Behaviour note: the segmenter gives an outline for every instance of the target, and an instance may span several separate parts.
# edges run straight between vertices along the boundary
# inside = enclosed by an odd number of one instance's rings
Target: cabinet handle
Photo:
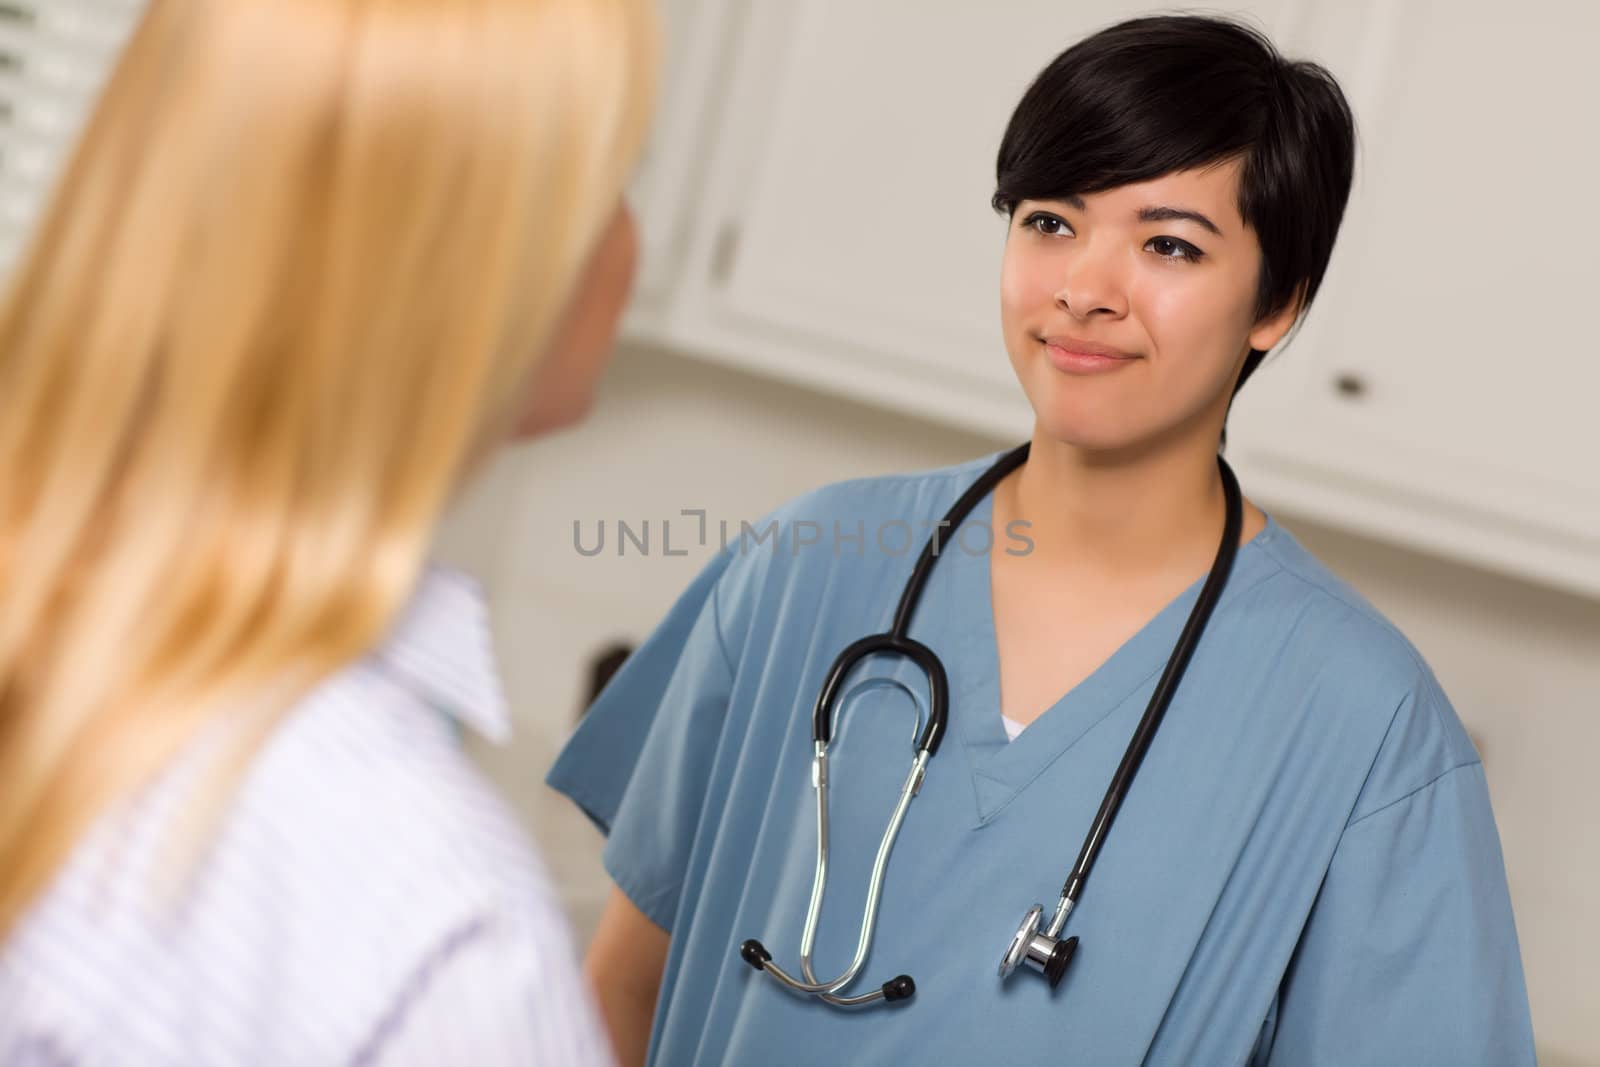
[[[731,275],[738,248],[740,229],[737,223],[725,223],[719,232],[713,254],[711,272],[714,283],[721,285],[726,283]]]
[[[1369,390],[1368,384],[1362,376],[1347,371],[1336,376],[1334,385],[1340,395],[1353,399],[1365,396]]]

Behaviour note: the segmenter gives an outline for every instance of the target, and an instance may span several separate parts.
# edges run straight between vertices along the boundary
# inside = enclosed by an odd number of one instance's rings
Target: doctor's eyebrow
[[[1224,236],[1219,227],[1203,214],[1187,209],[1163,205],[1142,207],[1137,214],[1138,220],[1142,222],[1177,220],[1186,220],[1193,221],[1212,233],[1220,237]],[[1079,211],[1085,210],[1084,200],[1075,194],[1063,197],[1053,198]]]

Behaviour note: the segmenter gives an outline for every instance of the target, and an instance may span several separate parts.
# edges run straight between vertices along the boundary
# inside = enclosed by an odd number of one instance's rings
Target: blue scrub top
[[[634,905],[672,935],[651,1042],[652,1064],[1071,1064],[1533,1064],[1531,1023],[1503,862],[1481,764],[1441,686],[1408,639],[1273,520],[1245,546],[1064,932],[1081,943],[1059,988],[1024,970],[1002,983],[996,969],[1026,909],[1039,902],[1048,917],[1106,787],[1200,591],[1201,578],[1011,742],[1001,723],[987,541],[1021,552],[1026,531],[989,531],[989,498],[944,545],[909,631],[942,657],[950,680],[950,727],[891,854],[874,944],[854,993],[909,972],[918,991],[907,1003],[846,1011],[789,992],[739,959],[740,943],[758,937],[792,974],[812,882],[817,827],[811,778],[813,704],[834,657],[855,638],[887,630],[908,574],[933,524],[1000,453],[942,470],[837,483],[790,501],[716,555],[593,705],[547,778],[608,833],[604,865]],[[911,762],[916,710],[904,691],[860,681],[894,676],[925,698],[916,668],[875,658],[853,673],[831,753],[830,872],[815,956],[819,978],[841,973],[853,955],[872,858]]]

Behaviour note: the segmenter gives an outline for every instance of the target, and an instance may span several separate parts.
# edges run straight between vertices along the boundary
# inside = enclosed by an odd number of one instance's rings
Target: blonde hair
[[[0,306],[0,930],[3,937],[100,812],[147,781],[210,723],[242,723],[253,747],[308,689],[378,641],[414,586],[437,518],[472,458],[498,439],[617,201],[642,139],[654,86],[657,30],[643,0],[153,0],[105,89]]]

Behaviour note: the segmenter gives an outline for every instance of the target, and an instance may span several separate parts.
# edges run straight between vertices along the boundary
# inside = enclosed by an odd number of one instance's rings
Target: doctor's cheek
[[[1024,339],[1029,333],[1042,328],[1041,316],[1049,313],[1050,299],[1039,279],[1034,275],[1008,262],[1002,271],[1000,289],[1000,318],[1003,335],[1014,356],[1016,343]]]

